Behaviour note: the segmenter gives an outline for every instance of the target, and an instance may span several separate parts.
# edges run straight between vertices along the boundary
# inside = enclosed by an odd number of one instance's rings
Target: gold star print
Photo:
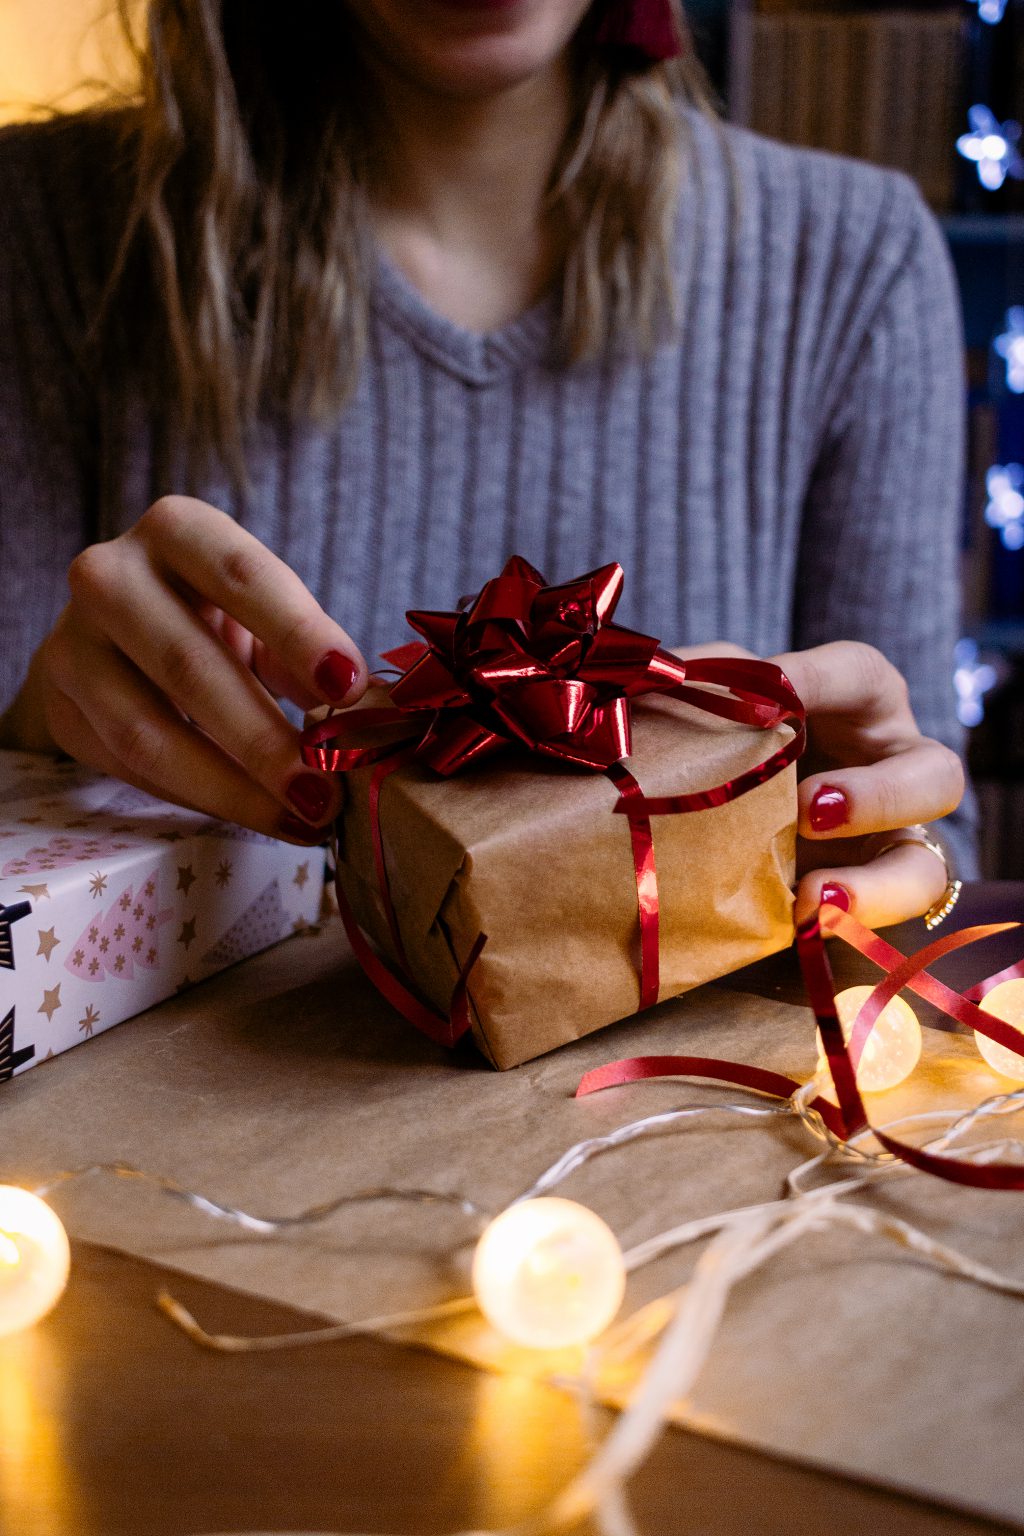
[[[26,884],[19,888],[19,893],[24,893],[37,900],[50,898],[48,884],[44,883],[38,884]]]
[[[41,823],[44,818],[40,815],[26,815],[18,818],[19,825],[36,825]]]
[[[183,922],[181,928],[177,942],[183,945],[187,949],[194,940],[196,936],[196,919],[193,917]]]
[[[308,861],[298,865],[292,882],[301,890],[307,882],[309,878],[309,867]]]
[[[44,989],[42,1004],[37,1011],[46,1014],[48,1021],[52,1021],[53,1014],[61,1007],[60,990],[61,983],[58,983],[54,989]]]
[[[187,895],[196,878],[191,865],[178,866],[177,877],[177,890],[183,891]]]
[[[89,825],[91,818],[87,817],[78,817],[64,822],[65,829],[78,829]]]
[[[85,1016],[79,1021],[78,1027],[85,1037],[91,1037],[95,1026],[99,1022],[100,1016],[100,1012],[89,1003],[86,1010]]]
[[[39,945],[36,954],[43,955],[48,963],[53,950],[61,942],[55,935],[55,930],[52,926],[49,930],[38,930]]]
[[[225,859],[219,864],[215,873],[215,880],[218,887],[223,888],[227,886],[232,876],[232,865],[230,860]]]
[[[94,899],[99,897],[105,890],[107,886],[107,875],[98,871],[90,877],[90,893]]]

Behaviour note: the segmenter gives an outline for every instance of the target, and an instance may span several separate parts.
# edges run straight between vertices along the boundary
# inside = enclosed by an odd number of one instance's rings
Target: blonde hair
[[[121,115],[130,185],[120,248],[96,331],[99,348],[140,357],[132,339],[145,335],[145,366],[158,399],[172,404],[195,456],[214,455],[243,479],[246,426],[262,408],[281,409],[294,418],[324,419],[340,409],[353,390],[366,344],[371,249],[366,202],[370,146],[362,127],[372,118],[346,7],[292,0],[285,26],[272,0],[150,0],[143,38],[134,41],[141,83],[138,107]],[[680,167],[679,100],[709,106],[710,93],[690,43],[680,0],[671,0],[685,52],[679,60],[645,65],[594,43],[595,6],[575,39],[575,98],[570,127],[552,177],[549,200],[568,236],[561,278],[561,350],[566,360],[580,361],[623,339],[646,349],[671,305],[670,239]],[[327,80],[310,68],[310,51],[338,62]],[[132,41],[131,0],[117,0],[126,35]]]

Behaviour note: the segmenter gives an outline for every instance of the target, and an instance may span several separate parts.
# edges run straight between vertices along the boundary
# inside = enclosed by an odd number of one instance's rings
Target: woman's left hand
[[[798,922],[815,912],[826,886],[867,926],[884,926],[924,913],[943,893],[947,879],[940,858],[920,843],[908,842],[874,857],[874,850],[889,841],[883,834],[940,818],[956,808],[964,791],[964,772],[958,756],[942,744],[921,734],[911,711],[906,684],[901,674],[876,648],[858,642],[840,641],[771,658],[786,673],[808,710],[808,747],[798,791],[798,883],[795,916]]]

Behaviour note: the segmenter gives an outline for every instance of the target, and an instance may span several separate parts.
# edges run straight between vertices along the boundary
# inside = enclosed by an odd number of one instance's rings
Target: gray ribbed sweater
[[[490,336],[471,335],[434,313],[384,259],[375,278],[369,348],[354,400],[328,430],[264,424],[251,457],[252,488],[244,506],[214,479],[199,488],[284,557],[369,656],[405,637],[406,607],[448,607],[519,552],[556,580],[616,559],[627,571],[619,617],[675,644],[728,638],[763,654],[846,636],[874,642],[905,672],[923,731],[958,744],[950,668],[957,613],[956,544],[962,492],[963,389],[960,320],[950,264],[939,232],[911,182],[893,172],[782,145],[684,114],[687,165],[675,240],[680,326],[648,360],[552,367],[553,299]],[[159,494],[186,488],[168,468],[161,430],[132,397],[81,375],[75,342],[104,272],[94,222],[102,207],[105,170],[87,126],[73,123],[0,133],[0,592],[6,637],[0,666],[0,708],[65,601],[64,570],[82,544],[126,529]],[[964,812],[952,836],[970,869]],[[729,153],[739,176],[739,204],[730,204]]]

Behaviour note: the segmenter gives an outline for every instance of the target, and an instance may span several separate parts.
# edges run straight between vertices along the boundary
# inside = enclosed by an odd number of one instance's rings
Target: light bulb
[[[620,1245],[608,1225],[590,1209],[567,1199],[546,1196],[512,1205],[490,1223],[479,1240],[473,1261],[472,1280],[477,1303],[489,1322],[510,1341],[533,1348],[559,1348],[587,1343],[599,1335],[617,1314],[625,1290],[625,1269]]]
[[[56,1305],[66,1286],[70,1265],[70,1248],[63,1225],[52,1209],[34,1194],[20,1187],[0,1185],[0,1337],[28,1328],[43,1317]]]
[[[897,1086],[913,1071],[920,1057],[922,1046],[921,1027],[913,1010],[900,996],[894,996],[879,1015],[868,1037],[856,1069],[856,1083],[860,1092],[879,1092]],[[835,996],[835,1004],[844,1039],[848,1044],[857,1014],[874,989],[863,985],[846,989]],[[819,1030],[817,1035],[818,1053],[818,1071],[824,1097],[836,1102],[834,1085]]]
[[[999,984],[986,994],[980,1005],[987,1012],[1024,1032],[1024,979],[1011,979]],[[975,1041],[980,1053],[988,1065],[996,1072],[1013,1079],[1024,1082],[1024,1056],[990,1039],[976,1030]]]

